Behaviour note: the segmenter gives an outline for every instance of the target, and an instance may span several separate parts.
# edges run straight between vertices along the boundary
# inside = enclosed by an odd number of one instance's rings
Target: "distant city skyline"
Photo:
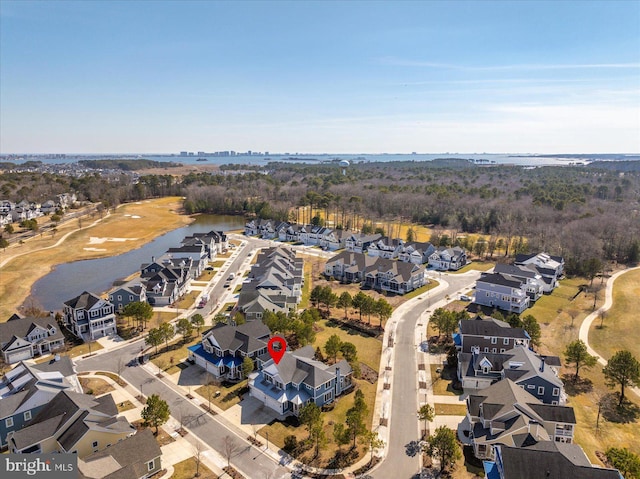
[[[201,2],[143,1],[41,2],[1,0],[0,15],[0,154],[58,153],[133,154],[234,151],[366,154],[391,153],[640,153],[640,1],[394,2]]]

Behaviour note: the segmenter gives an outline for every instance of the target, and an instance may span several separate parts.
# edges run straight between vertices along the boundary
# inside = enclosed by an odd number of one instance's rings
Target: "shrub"
[[[283,449],[287,452],[291,453],[292,452],[297,448],[298,444],[297,439],[295,435],[290,435],[285,437],[284,441],[284,445]]]

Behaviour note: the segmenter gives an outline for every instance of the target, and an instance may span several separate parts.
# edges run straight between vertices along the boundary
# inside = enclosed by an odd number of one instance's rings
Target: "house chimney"
[[[338,366],[336,369],[336,382],[335,395],[336,397],[340,395],[342,392],[342,386],[340,380],[340,369]]]
[[[151,261],[153,264],[155,261],[155,256],[152,256]]]
[[[545,358],[543,357],[541,357],[540,372],[544,372],[545,364]]]

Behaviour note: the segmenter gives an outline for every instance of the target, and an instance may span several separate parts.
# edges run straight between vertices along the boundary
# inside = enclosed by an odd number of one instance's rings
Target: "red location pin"
[[[287,346],[286,340],[282,337],[278,336],[273,336],[269,341],[267,346],[270,354],[275,364],[278,364],[284,355],[286,350]],[[275,345],[278,345],[278,349],[274,348]]]

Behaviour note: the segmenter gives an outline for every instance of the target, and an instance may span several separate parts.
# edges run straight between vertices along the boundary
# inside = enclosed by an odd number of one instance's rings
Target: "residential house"
[[[476,395],[469,395],[466,400],[467,415],[461,426],[462,431],[467,432],[476,457],[480,459],[494,459],[494,446],[501,445],[513,447],[523,447],[543,441],[551,441],[572,443],[576,421],[573,408],[569,407],[544,404],[510,379],[504,379],[481,391]]]
[[[10,364],[37,356],[55,351],[64,347],[64,337],[57,323],[51,318],[20,317],[14,314],[8,321],[0,324],[0,349],[5,363]]]
[[[553,478],[600,479],[624,479],[621,473],[617,470],[593,465],[579,445],[550,441],[541,441],[525,447],[514,447],[499,445],[494,446],[495,459],[490,461],[484,461],[483,465],[486,479],[530,479]]]
[[[58,208],[56,204],[57,203],[52,200],[46,200],[41,206],[41,212],[46,215],[47,214],[55,213],[55,212]]]
[[[324,250],[333,251],[345,248],[346,244],[346,239],[352,235],[353,235],[353,232],[349,230],[333,229],[328,232],[320,241],[320,245]]]
[[[512,349],[499,353],[480,352],[479,346],[473,347],[471,353],[458,353],[458,377],[466,393],[474,394],[500,380],[509,379],[525,389],[544,404],[561,405],[566,402],[562,381],[558,378],[559,358],[539,356],[525,346],[521,345]]]
[[[80,479],[146,479],[162,470],[161,456],[162,452],[151,429],[146,429],[126,438],[106,448],[78,460],[78,470],[80,474]]]
[[[196,242],[196,244],[183,245],[179,247],[175,247],[169,248],[166,252],[169,258],[189,258],[195,261],[206,261],[209,253],[207,251],[204,243],[200,242]]]
[[[222,231],[215,231],[213,230],[207,233],[194,233],[193,235],[185,237],[181,244],[187,245],[197,240],[201,241],[205,246],[205,248],[209,256],[209,259],[213,259],[218,254],[225,252],[229,248],[227,235]]]
[[[188,264],[183,261],[176,264],[171,261],[166,263],[157,261],[152,257],[152,264],[141,264],[141,282],[145,286],[146,290],[147,301],[152,305],[159,306],[171,304],[186,293],[192,278]]]
[[[7,440],[10,453],[77,453],[79,458],[83,458],[136,433],[136,429],[123,417],[118,416],[118,410],[113,398],[110,394],[98,398],[65,390],[60,392],[23,428],[8,434]]]
[[[530,343],[530,337],[526,331],[522,328],[513,328],[506,322],[493,318],[483,319],[478,315],[474,320],[461,320],[459,323],[459,332],[453,335],[454,342],[458,350],[465,353],[470,353],[475,350],[486,353],[503,353],[516,347],[522,345],[528,348]]]
[[[381,291],[386,291],[398,294],[405,294],[426,284],[424,266],[387,259],[378,257],[373,264],[366,267],[363,273],[364,278],[363,285]]]
[[[382,238],[382,235],[375,233],[377,234],[352,234],[346,238],[345,243],[345,247],[347,251],[359,253],[365,253],[370,245],[374,242]]]
[[[78,380],[73,362],[67,357],[57,357],[48,362],[37,364],[22,361],[4,375],[0,384],[0,446],[4,448],[7,444],[6,438],[9,432],[19,430],[34,417],[62,390],[69,390],[82,394],[82,388]]]
[[[262,315],[265,310],[286,312],[296,309],[301,298],[304,279],[303,268],[303,260],[296,257],[296,253],[292,249],[281,247],[275,247],[262,250],[258,257],[242,287],[238,301],[238,309],[245,314],[247,320],[262,319]]]
[[[113,304],[92,293],[85,291],[82,294],[64,303],[63,318],[65,326],[74,334],[80,338],[94,340],[104,336],[116,334],[115,310]]]
[[[133,302],[147,302],[146,287],[141,282],[139,277],[128,282],[123,283],[116,286],[109,293],[109,301],[113,304],[116,311],[121,313],[123,311],[124,307]]]
[[[242,365],[244,357],[249,357],[255,362],[259,356],[267,353],[267,345],[270,335],[270,329],[261,321],[250,321],[241,325],[235,326],[220,324],[202,333],[202,342],[189,348],[189,359],[203,368],[209,373],[219,379],[240,380],[243,376]]]
[[[388,237],[383,237],[369,244],[367,250],[367,254],[370,256],[388,259],[396,259],[403,248],[405,242],[401,239],[392,239]]]
[[[467,264],[467,255],[463,248],[455,246],[451,248],[441,247],[437,248],[429,257],[428,262],[430,267],[440,271],[454,270],[458,270]]]
[[[349,283],[357,283],[362,281],[364,277],[364,273],[367,267],[372,265],[376,262],[376,258],[361,253],[357,253],[350,251],[342,251],[328,260],[325,265],[325,276]]]
[[[398,255],[398,260],[415,264],[421,264],[428,263],[430,256],[435,252],[435,248],[430,242],[412,242],[410,243],[404,243]]]
[[[550,255],[543,252],[544,253],[532,254],[517,254],[515,258],[514,264],[523,266],[530,265],[534,265],[543,269],[552,270],[556,279],[558,279],[562,276],[564,269],[564,261],[563,257]]]
[[[545,288],[545,283],[541,274],[537,272],[522,266],[502,264],[497,264],[494,268],[494,272],[503,275],[514,278],[522,282],[523,287],[531,302],[535,302],[543,295]]]
[[[352,369],[344,359],[330,366],[313,359],[315,351],[313,347],[309,345],[295,351],[287,351],[277,364],[271,358],[263,357],[262,369],[249,376],[250,395],[263,403],[280,414],[298,414],[301,407],[310,402],[314,402],[319,407],[331,402],[352,386]]]
[[[527,293],[526,283],[519,279],[508,274],[494,273],[482,273],[480,278],[476,282],[476,293],[474,299],[474,303],[490,307],[495,307],[510,312],[521,313],[529,307],[530,303],[530,299]]]

